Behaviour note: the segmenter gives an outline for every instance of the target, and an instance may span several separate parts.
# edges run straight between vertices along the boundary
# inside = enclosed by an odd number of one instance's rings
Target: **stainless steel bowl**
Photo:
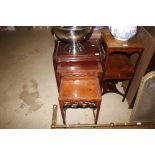
[[[91,36],[93,32],[94,28],[95,27],[89,26],[56,26],[52,28],[52,30],[54,34],[57,38],[58,39],[63,42],[67,43],[67,45],[65,47],[65,51],[71,53],[75,54],[82,51],[84,47],[82,47],[84,46],[80,43],[85,41],[88,40]]]

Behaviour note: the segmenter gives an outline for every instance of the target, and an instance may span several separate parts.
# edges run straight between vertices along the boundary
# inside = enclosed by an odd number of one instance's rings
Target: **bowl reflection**
[[[52,28],[52,30],[57,39],[63,42],[68,43],[68,45],[66,45],[65,50],[66,51],[71,53],[75,53],[74,54],[82,51],[84,47],[80,43],[85,41],[89,39],[91,36],[93,32],[94,28],[95,27],[89,26],[56,26]]]

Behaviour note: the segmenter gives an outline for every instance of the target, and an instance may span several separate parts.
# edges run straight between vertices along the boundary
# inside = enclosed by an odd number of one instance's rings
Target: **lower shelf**
[[[109,56],[108,60],[109,59],[107,64],[104,78],[106,79],[119,80],[119,79],[122,80],[129,80],[133,77],[134,71],[134,67],[132,65],[128,56],[121,54],[114,54],[110,56]]]

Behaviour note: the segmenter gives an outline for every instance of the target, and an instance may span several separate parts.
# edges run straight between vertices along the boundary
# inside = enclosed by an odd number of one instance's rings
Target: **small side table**
[[[101,100],[101,94],[99,82],[97,78],[93,76],[89,77],[90,76],[79,77],[73,76],[71,77],[65,77],[61,78],[61,81],[59,95],[59,103],[63,121],[64,124],[66,124],[66,109],[69,108],[91,108],[94,110],[96,109],[96,115],[94,111],[93,110],[95,119],[95,124],[97,124],[98,117],[99,115]]]
[[[114,92],[119,94],[123,96],[123,100],[121,101],[124,101],[126,97],[126,95],[128,91],[132,80],[143,51],[143,47],[141,43],[138,41],[136,37],[134,37],[131,39],[127,41],[119,41],[114,38],[108,29],[103,29],[101,33],[102,33],[101,40],[103,47],[105,55],[104,55],[103,74],[103,86],[104,88],[102,94],[104,94],[110,92]],[[113,82],[122,81],[124,80],[129,80],[129,83],[125,92],[125,94],[120,93],[117,89],[116,86],[112,88]],[[131,55],[135,54],[136,53],[138,54],[138,58],[135,65],[131,64],[130,57],[131,59]],[[111,84],[106,84],[109,83]]]

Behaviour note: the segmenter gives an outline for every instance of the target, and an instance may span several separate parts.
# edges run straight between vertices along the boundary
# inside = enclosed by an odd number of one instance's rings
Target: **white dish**
[[[131,38],[136,35],[137,31],[137,26],[123,27],[121,27],[109,26],[109,28],[111,32],[111,33],[115,38],[116,39],[122,41],[126,41],[130,39]]]

